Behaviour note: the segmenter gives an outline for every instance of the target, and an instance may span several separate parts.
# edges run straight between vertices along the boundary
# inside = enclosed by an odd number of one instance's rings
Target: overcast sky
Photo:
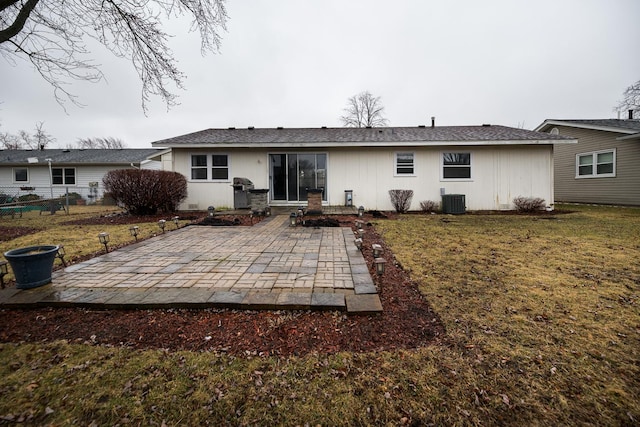
[[[348,97],[365,90],[381,98],[390,126],[413,126],[430,123],[431,116],[436,116],[436,125],[475,125],[487,123],[532,129],[548,118],[616,118],[613,109],[625,88],[640,79],[640,0],[458,0],[454,1],[412,0],[227,0],[229,20],[219,54],[201,56],[198,34],[188,33],[189,21],[170,21],[169,30],[175,36],[171,42],[181,70],[187,74],[185,91],[178,91],[180,104],[168,111],[159,99],[154,99],[146,117],[141,107],[140,83],[131,64],[102,50],[95,50],[96,61],[101,64],[107,80],[99,83],[74,82],[69,88],[85,106],[80,108],[68,103],[66,112],[56,103],[50,86],[25,62],[13,67],[0,56],[0,131],[15,133],[22,129],[33,131],[36,122],[44,122],[44,128],[58,140],[53,146],[64,147],[82,137],[117,137],[130,147],[150,147],[150,142],[214,127],[300,127],[341,126],[340,118]]]

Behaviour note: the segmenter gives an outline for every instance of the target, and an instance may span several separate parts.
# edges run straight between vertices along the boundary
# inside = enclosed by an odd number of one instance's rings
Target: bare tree
[[[107,137],[103,138],[97,137],[91,138],[82,138],[78,139],[77,144],[78,148],[85,149],[122,149],[126,147],[126,145],[121,139],[112,137]]]
[[[633,118],[640,118],[640,80],[625,89],[623,93],[623,99],[619,103],[614,110],[620,112],[625,112],[633,109]]]
[[[42,77],[53,87],[56,100],[63,106],[67,99],[77,104],[76,96],[67,90],[66,86],[70,80],[76,79],[94,82],[101,80],[103,76],[98,66],[88,58],[89,52],[85,43],[85,38],[92,38],[107,47],[114,55],[131,60],[142,83],[142,106],[145,111],[150,96],[159,95],[169,107],[176,104],[176,95],[170,91],[171,84],[180,90],[183,86],[184,74],[179,70],[172,52],[167,45],[168,34],[162,29],[162,18],[188,15],[193,19],[191,28],[200,31],[202,53],[218,51],[221,41],[220,30],[226,29],[227,14],[223,0],[0,0],[0,53],[13,64],[17,58],[29,60]]]
[[[35,128],[35,132],[32,134],[24,130],[20,130],[17,134],[13,134],[5,132],[0,133],[0,146],[5,149],[9,150],[30,149],[44,149],[57,140],[44,130],[44,122],[37,122]]]
[[[381,103],[381,97],[374,97],[370,92],[366,91],[348,98],[347,106],[344,110],[346,114],[340,118],[344,127],[382,127],[388,125],[388,120],[383,116],[384,108]]]

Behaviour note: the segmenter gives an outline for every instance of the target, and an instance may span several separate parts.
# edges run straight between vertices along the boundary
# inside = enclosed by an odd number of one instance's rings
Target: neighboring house
[[[554,152],[555,174],[555,193],[557,201],[587,203],[626,205],[640,205],[640,120],[635,119],[567,120],[559,120],[547,119],[534,130],[578,139],[578,145],[556,145]]]
[[[42,197],[48,197],[52,194],[57,197],[66,193],[78,193],[84,198],[101,198],[104,191],[102,181],[103,176],[110,170],[131,168],[154,169],[161,169],[161,162],[148,160],[161,151],[156,149],[45,149],[43,150],[0,150],[0,193],[13,197],[28,194],[37,194]]]
[[[553,144],[576,143],[571,138],[500,126],[484,125],[478,126],[433,127],[331,128],[211,129],[154,142],[151,146],[168,148],[170,169],[186,176],[188,180],[188,197],[180,208],[188,210],[206,209],[210,205],[217,207],[234,207],[233,177],[239,177],[251,179],[256,189],[268,189],[269,204],[273,206],[296,206],[307,200],[307,189],[322,188],[323,205],[345,205],[345,191],[352,190],[353,204],[368,209],[393,210],[388,192],[392,189],[409,189],[414,191],[411,209],[418,210],[420,201],[431,200],[440,202],[442,194],[465,194],[468,210],[502,210],[513,209],[512,199],[519,196],[542,197],[549,206],[553,207]]]

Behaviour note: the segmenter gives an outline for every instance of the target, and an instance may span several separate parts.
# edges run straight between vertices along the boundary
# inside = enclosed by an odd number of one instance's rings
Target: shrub
[[[41,197],[36,194],[31,193],[29,194],[23,195],[18,197],[18,201],[21,202],[25,202],[41,200]]]
[[[421,201],[420,203],[420,207],[422,212],[427,213],[436,212],[439,208],[439,203],[431,200],[427,200],[425,201]]]
[[[151,170],[127,169],[109,171],[103,178],[103,185],[116,201],[132,214],[143,215],[155,214],[160,210],[166,212],[174,212],[177,207],[187,196],[187,182],[184,176],[175,172]]]
[[[403,213],[407,212],[410,206],[413,195],[413,190],[404,190],[394,189],[389,191],[391,202],[395,210],[399,213]]]
[[[533,212],[545,209],[546,205],[545,200],[540,198],[526,197],[519,196],[513,199],[513,202],[518,212]]]

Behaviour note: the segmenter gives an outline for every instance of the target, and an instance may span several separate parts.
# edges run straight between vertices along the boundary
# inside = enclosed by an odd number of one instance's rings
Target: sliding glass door
[[[322,197],[326,202],[326,154],[322,153],[289,153],[285,154],[270,154],[270,189],[272,201],[294,202],[307,201],[307,190],[315,188],[323,190]]]

